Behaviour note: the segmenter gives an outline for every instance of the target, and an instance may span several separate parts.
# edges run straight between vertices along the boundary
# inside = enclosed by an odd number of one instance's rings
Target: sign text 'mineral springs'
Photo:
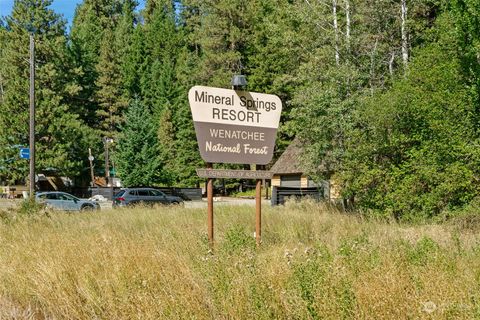
[[[208,162],[232,163],[267,164],[272,158],[275,141],[282,105],[280,99],[274,95],[209,87],[195,86],[189,91],[189,100],[202,159]]]

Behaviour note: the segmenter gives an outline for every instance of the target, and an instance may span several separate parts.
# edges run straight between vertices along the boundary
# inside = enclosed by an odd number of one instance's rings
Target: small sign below
[[[195,86],[189,92],[188,96],[201,157],[205,162],[214,163],[258,164],[265,165],[269,163],[273,156],[276,136],[282,109],[282,103],[279,97],[275,95],[219,88]]]
[[[20,148],[20,158],[25,159],[30,159],[30,149],[28,148]]]
[[[223,178],[246,179],[271,179],[274,173],[270,171],[262,171],[240,170],[216,169],[196,169],[197,175],[202,178]]]

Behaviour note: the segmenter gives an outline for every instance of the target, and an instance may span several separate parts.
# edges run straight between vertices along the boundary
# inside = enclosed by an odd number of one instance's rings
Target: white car
[[[36,201],[40,203],[44,203],[48,207],[55,209],[67,211],[79,211],[96,210],[100,208],[100,206],[97,202],[89,200],[84,199],[80,199],[70,194],[63,192],[40,192],[36,194]]]

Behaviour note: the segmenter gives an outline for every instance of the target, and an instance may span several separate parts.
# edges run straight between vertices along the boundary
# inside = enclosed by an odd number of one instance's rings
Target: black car
[[[157,190],[153,188],[127,188],[122,190],[116,194],[113,201],[113,205],[118,207],[141,204],[149,205],[160,204],[183,204],[183,199],[179,197],[166,195],[161,191]]]

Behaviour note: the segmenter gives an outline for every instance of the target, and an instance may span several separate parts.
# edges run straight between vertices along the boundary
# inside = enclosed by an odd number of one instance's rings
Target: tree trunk
[[[375,58],[377,50],[378,44],[378,37],[375,41],[374,46],[371,53],[370,57],[371,61],[370,70],[370,87],[371,93],[373,96],[374,90],[374,85],[373,83],[375,75]]]
[[[406,0],[401,0],[401,38],[402,44],[401,42],[402,58],[403,62],[405,71],[406,73],[408,66],[408,36],[406,28],[407,12],[407,7]]]
[[[350,50],[350,31],[351,27],[350,12],[350,5],[349,0],[345,0],[345,5],[346,23],[346,37],[345,35],[347,51],[349,52]]]
[[[332,4],[333,16],[333,21],[335,40],[335,58],[336,64],[338,67],[340,60],[339,54],[338,37],[338,30],[337,11],[337,0],[333,0]]]
[[[1,74],[0,75],[0,102],[4,101],[3,100],[4,95],[3,82],[3,78]]]
[[[393,65],[395,57],[395,53],[393,50],[391,53],[391,58],[390,58],[388,67],[390,75],[393,76]]]

